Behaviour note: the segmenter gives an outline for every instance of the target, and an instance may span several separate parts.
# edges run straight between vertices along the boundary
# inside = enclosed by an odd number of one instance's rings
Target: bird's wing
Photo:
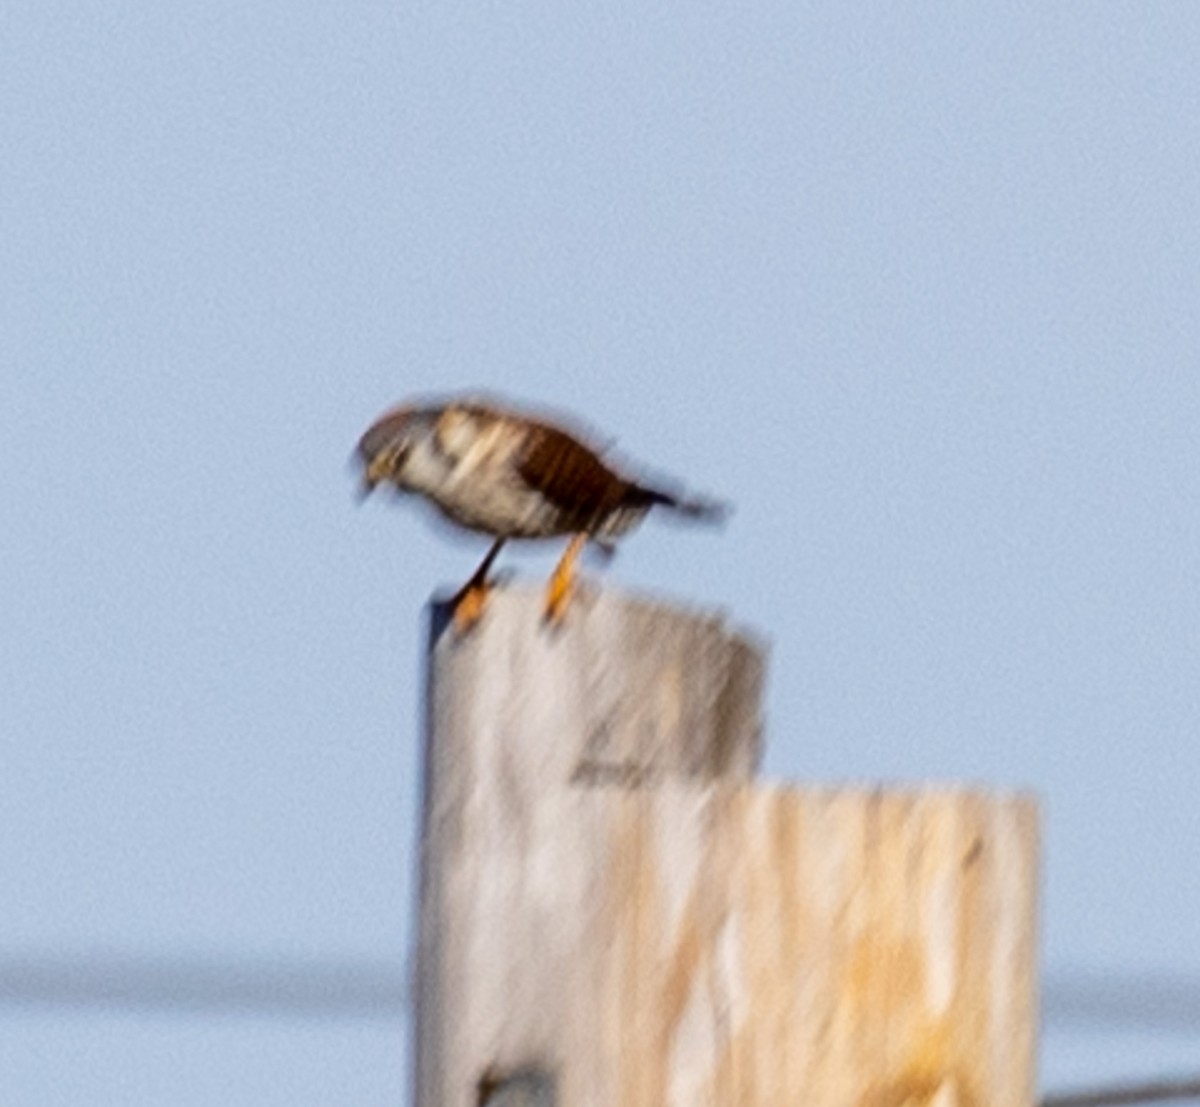
[[[529,422],[527,426],[524,442],[517,455],[517,471],[521,479],[559,510],[576,519],[583,525],[616,509],[621,503],[630,485],[610,469],[592,449],[556,427],[542,422]]]

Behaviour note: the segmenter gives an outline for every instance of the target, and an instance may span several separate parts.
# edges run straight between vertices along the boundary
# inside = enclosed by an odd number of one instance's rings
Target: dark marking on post
[[[540,1068],[527,1067],[505,1075],[488,1072],[478,1082],[478,1107],[556,1107],[555,1079],[553,1075]]]
[[[660,782],[664,774],[653,766],[629,762],[621,763],[607,763],[600,761],[585,760],[578,763],[570,779],[571,784],[585,787],[600,788],[606,787],[633,790],[649,788]]]

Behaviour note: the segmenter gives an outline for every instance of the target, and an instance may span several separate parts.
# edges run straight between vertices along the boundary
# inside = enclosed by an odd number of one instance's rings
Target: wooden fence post
[[[540,623],[540,589],[499,589],[479,627],[459,638],[435,608],[429,655],[417,986],[416,1107],[781,1107],[784,1103],[820,1107],[1030,1107],[1034,1092],[1036,811],[1028,799],[962,791],[809,790],[755,784],[761,749],[760,693],[766,665],[761,645],[714,617],[602,592],[573,608],[564,626],[553,630]]]

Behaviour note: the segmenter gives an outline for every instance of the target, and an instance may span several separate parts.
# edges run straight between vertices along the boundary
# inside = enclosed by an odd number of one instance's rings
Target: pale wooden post
[[[556,631],[542,625],[540,589],[498,590],[481,624],[466,638],[443,630],[437,610],[430,651],[417,988],[416,1107],[776,1107],[797,1104],[837,1107],[1028,1107],[1034,1100],[1036,811],[1028,799],[962,791],[805,790],[753,784],[761,749],[759,698],[765,667],[762,646],[713,617],[601,592],[580,603]]]

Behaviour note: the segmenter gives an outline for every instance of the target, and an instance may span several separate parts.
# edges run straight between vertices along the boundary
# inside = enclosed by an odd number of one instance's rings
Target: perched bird
[[[456,627],[465,631],[481,617],[489,588],[487,573],[507,540],[570,537],[569,543],[548,584],[545,612],[548,620],[557,623],[564,617],[573,589],[575,563],[589,539],[604,548],[635,527],[652,507],[662,507],[690,520],[719,521],[725,513],[723,505],[644,485],[616,471],[596,449],[559,423],[481,398],[464,397],[440,402],[412,402],[383,414],[361,437],[356,450],[363,469],[363,496],[383,482],[424,497],[454,524],[493,537],[493,544],[475,573],[452,600]]]

